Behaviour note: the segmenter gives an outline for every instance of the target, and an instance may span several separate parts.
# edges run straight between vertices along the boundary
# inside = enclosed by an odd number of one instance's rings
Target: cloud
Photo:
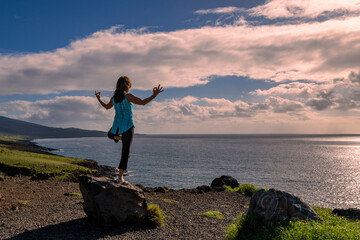
[[[287,99],[285,99],[278,97],[269,97],[266,101],[268,105],[272,107],[273,111],[276,113],[285,113],[290,112],[299,111],[304,109],[304,104],[300,102]]]
[[[203,15],[206,14],[229,14],[241,12],[247,11],[243,8],[233,7],[229,6],[231,7],[222,7],[211,9],[206,9],[198,10],[193,13]]]
[[[269,0],[263,5],[261,5],[248,10],[249,13],[254,16],[264,16],[270,19],[283,18],[299,18],[304,17],[311,18],[315,18],[320,16],[333,14],[348,15],[352,13],[360,12],[360,1],[356,0],[326,0],[326,2],[319,0]]]
[[[146,106],[136,106],[134,112],[134,118],[136,123],[143,124],[155,124],[169,122],[180,123],[196,121],[205,123],[213,119],[247,119],[258,115],[270,113],[287,113],[302,110],[303,106],[298,102],[280,98],[281,97],[271,97],[262,103],[248,103],[240,100],[232,101],[223,98],[219,99],[209,98],[197,98],[192,96],[188,96],[180,99],[170,99],[159,102],[153,102]],[[94,97],[72,96],[64,96],[46,100],[41,100],[33,102],[27,101],[12,101],[3,103],[0,108],[0,111],[6,113],[7,116],[41,124],[57,127],[74,127],[91,128],[105,130],[111,125],[114,114],[113,110],[107,111],[101,107]],[[109,100],[104,98],[105,102]]]
[[[114,115],[100,107],[97,101],[94,97],[72,96],[63,96],[48,100],[41,100],[33,102],[27,101],[13,101],[2,103],[0,111],[5,112],[7,116],[53,127],[75,127],[93,129],[104,129],[98,126],[104,123],[108,123],[105,129],[108,127]],[[104,98],[104,102],[109,99]]]
[[[251,95],[258,96],[270,96],[274,97],[276,96],[285,98],[291,100],[291,99],[296,100],[318,111],[321,111],[329,109],[345,111],[358,109],[360,105],[360,82],[358,81],[360,73],[351,72],[347,78],[335,79],[331,82],[320,83],[310,82],[296,82],[281,84],[275,87],[269,89],[263,90],[258,89],[250,93]]]
[[[148,89],[160,83],[167,87],[186,87],[207,83],[212,76],[246,76],[253,79],[268,79],[279,82],[290,80],[294,81],[306,79],[319,82],[330,81],[335,78],[342,78],[358,67],[357,54],[360,49],[359,39],[360,25],[360,16],[350,18],[292,25],[266,25],[258,26],[246,25],[238,26],[234,25],[206,27],[168,32],[148,32],[144,30],[126,30],[114,27],[108,30],[96,32],[86,38],[75,41],[66,47],[47,52],[19,54],[0,54],[0,95],[17,94],[47,94],[61,91],[80,90],[113,90],[118,75],[128,75],[133,81],[133,89]]]
[[[359,123],[357,119],[360,105],[360,89],[353,89],[341,95],[339,91],[332,90],[343,87],[339,84],[328,90],[316,90],[307,98],[291,99],[279,96],[267,96],[263,101],[255,102],[246,102],[239,100],[233,101],[223,98],[199,98],[192,96],[176,99],[167,99],[160,102],[154,101],[145,106],[136,106],[134,110],[134,117],[137,133],[237,133],[244,132],[248,133],[265,132],[302,132],[313,133],[310,131],[321,132],[332,132],[324,126],[339,126],[337,132],[341,132],[339,121],[343,122],[347,119]],[[112,125],[114,113],[113,109],[108,111],[101,107],[94,97],[72,96],[62,96],[51,99],[32,102],[28,101],[12,101],[1,103],[0,112],[6,116],[54,127],[75,127],[107,131]],[[359,129],[353,123],[342,128],[343,132],[351,126],[352,130]],[[349,78],[343,81],[349,83]],[[110,99],[104,98],[105,103]]]

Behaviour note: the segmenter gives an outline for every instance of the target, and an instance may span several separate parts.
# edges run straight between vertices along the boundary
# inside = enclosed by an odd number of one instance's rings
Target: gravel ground
[[[165,227],[148,228],[129,226],[107,229],[94,226],[86,216],[83,210],[83,200],[81,196],[68,196],[67,193],[81,193],[77,182],[69,182],[52,178],[48,180],[30,180],[30,177],[20,176],[22,177],[5,177],[0,183],[0,239],[126,239],[223,239],[226,231],[225,227],[229,226],[237,215],[247,210],[250,198],[234,192],[215,192],[199,193],[193,190],[184,190],[168,191],[164,193],[154,192],[144,193],[148,203],[157,203],[167,216]],[[218,211],[224,214],[224,220],[198,215],[207,211]]]

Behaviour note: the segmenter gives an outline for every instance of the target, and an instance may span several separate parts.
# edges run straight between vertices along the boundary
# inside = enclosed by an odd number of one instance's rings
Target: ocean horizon
[[[129,175],[126,179],[135,184],[153,187],[165,185],[175,189],[192,188],[202,185],[210,185],[213,179],[222,175],[229,175],[237,179],[240,184],[248,183],[257,187],[274,188],[289,192],[303,199],[312,205],[332,208],[339,207],[343,208],[352,207],[360,208],[360,191],[358,187],[360,183],[360,134],[158,134],[154,135],[142,134],[135,134],[128,166]],[[56,149],[54,153],[65,156],[95,160],[101,165],[118,166],[121,153],[121,143],[117,143],[105,137],[95,137],[93,138],[75,138],[39,139],[33,140],[40,145]]]

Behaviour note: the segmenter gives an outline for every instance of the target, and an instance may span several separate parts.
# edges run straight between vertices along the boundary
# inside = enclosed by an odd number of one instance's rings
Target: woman
[[[128,93],[131,87],[131,82],[129,78],[125,76],[121,76],[118,80],[116,86],[113,96],[107,104],[103,102],[100,98],[100,92],[95,91],[95,95],[102,106],[106,109],[111,109],[114,105],[115,111],[115,116],[114,120],[113,125],[107,136],[117,142],[122,139],[122,151],[121,160],[119,166],[119,182],[123,184],[129,183],[124,180],[124,173],[126,172],[128,159],[130,154],[130,149],[134,133],[133,111],[133,104],[141,105],[145,105],[155,98],[159,93],[164,91],[160,84],[156,87],[153,88],[153,95],[145,99],[141,99],[129,93]]]

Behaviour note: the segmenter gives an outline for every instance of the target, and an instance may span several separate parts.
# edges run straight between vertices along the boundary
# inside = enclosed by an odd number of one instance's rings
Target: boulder
[[[155,192],[165,193],[166,192],[165,188],[161,187],[157,187],[154,191]]]
[[[115,226],[123,223],[127,223],[139,225],[141,224],[145,218],[147,207],[146,200],[143,191],[139,188],[131,184],[124,184],[113,182],[110,178],[104,177],[94,177],[85,175],[78,178],[81,192],[84,200],[84,212],[96,223],[105,226]]]
[[[219,178],[216,178],[212,181],[211,186],[213,188],[218,191],[221,190],[221,191],[225,190],[224,185],[231,186],[229,187],[235,188],[239,186],[239,185],[238,181],[234,178],[230,176],[224,176],[224,175]]]
[[[275,189],[271,189],[267,191],[264,188],[254,193],[250,201],[250,205],[248,210],[248,214],[255,213],[265,225],[273,221],[279,221],[287,219],[295,218],[302,219],[320,220],[320,218],[317,214],[312,208],[312,207],[299,198],[289,193]]]
[[[213,189],[209,186],[207,185],[201,185],[203,186],[199,186],[195,189],[197,189],[198,193],[204,193],[209,192]]]
[[[360,209],[350,208],[348,209],[334,209],[332,212],[332,213],[337,215],[342,216],[355,220],[359,220],[360,218]]]

